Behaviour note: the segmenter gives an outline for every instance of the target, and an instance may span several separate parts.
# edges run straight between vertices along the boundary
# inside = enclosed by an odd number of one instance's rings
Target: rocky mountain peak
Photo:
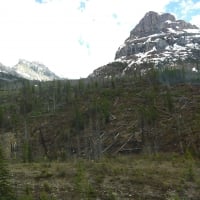
[[[5,73],[7,77],[8,77],[12,76],[18,78],[22,78],[30,80],[47,81],[55,80],[61,78],[56,75],[56,74],[49,70],[50,69],[43,64],[35,61],[31,62],[24,59],[19,59],[18,63],[15,65],[11,67],[6,66],[1,63],[0,64],[0,80],[2,79],[2,75],[4,80],[5,78]]]
[[[32,62],[22,59],[20,59],[17,65],[16,65],[12,68],[22,77],[31,80],[47,81],[57,79],[59,79],[59,77],[49,70],[44,64],[37,62]]]
[[[49,71],[48,67],[47,67],[43,64],[39,62],[33,61],[31,62],[24,59],[19,59],[19,60],[18,64],[14,67],[23,66],[25,68],[30,68],[32,70],[38,72],[36,71],[42,72]]]
[[[159,14],[155,12],[151,11],[144,16],[131,32],[129,37],[125,40],[124,44],[119,47],[116,53],[115,60],[127,63],[129,68],[146,63],[153,63],[154,65],[173,64],[179,61],[199,59],[200,53],[200,29],[196,26],[182,20],[178,20],[172,15],[168,13]]]
[[[92,75],[97,76],[109,77],[113,73],[114,77],[118,72],[118,75],[120,75],[128,73],[137,70],[141,71],[145,70],[150,66],[157,66],[161,67],[166,66],[174,66],[181,62],[188,63],[192,70],[194,66],[194,62],[200,62],[200,29],[196,26],[182,20],[177,20],[174,16],[169,13],[163,13],[161,14],[151,11],[144,16],[130,33],[130,35],[125,41],[118,49],[115,56],[115,60],[114,64],[110,64],[102,67],[94,71]],[[116,66],[115,62],[117,62],[118,70],[116,73],[116,70],[113,71],[113,66]],[[128,65],[119,65],[119,62],[127,64]],[[191,66],[191,61],[193,63]]]
[[[145,15],[131,32],[130,37],[131,38],[133,39],[139,37],[143,37],[157,33],[167,32],[168,30],[168,28],[172,28],[175,30],[190,29],[196,29],[197,27],[186,22],[182,20],[176,20],[176,18],[172,15],[168,13],[159,14],[153,11],[151,11],[145,14]]]

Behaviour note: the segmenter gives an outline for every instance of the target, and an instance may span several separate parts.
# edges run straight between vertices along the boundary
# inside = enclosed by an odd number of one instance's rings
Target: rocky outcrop
[[[43,64],[36,62],[31,62],[26,60],[20,59],[18,63],[13,67],[9,67],[4,65],[0,63],[0,80],[10,81],[11,80],[15,80],[21,78],[27,79],[30,80],[45,81],[49,81],[53,80],[60,79],[58,76],[51,71]]]
[[[124,44],[120,46],[116,53],[115,57],[116,61],[126,62],[129,68],[133,66],[138,65],[145,63],[154,63],[155,65],[163,63],[174,63],[181,60],[195,59],[199,59],[199,55],[195,57],[194,51],[200,50],[200,29],[196,26],[186,22],[182,20],[176,20],[174,16],[168,13],[163,14],[159,14],[155,12],[149,11],[139,23],[131,32],[129,37],[125,40]]]
[[[130,38],[131,39],[145,37],[154,34],[162,33],[163,32],[167,32],[169,28],[171,28],[176,31],[186,29],[196,29],[197,27],[186,22],[182,20],[176,20],[174,16],[168,13],[161,14],[161,15],[155,12],[151,11],[149,12],[148,12],[135,28],[131,31]]]
[[[117,62],[112,62],[114,63],[110,63],[106,65],[96,69],[97,70],[94,70],[92,74],[89,75],[89,78],[108,78],[120,76],[122,75],[124,70],[126,69],[127,65],[127,63]]]
[[[11,80],[15,80],[21,78],[27,79],[30,80],[45,81],[49,81],[53,80],[60,79],[58,76],[51,71],[44,65],[40,63],[36,62],[30,62],[26,60],[20,59],[18,63],[18,64],[13,67],[8,67],[0,63],[0,80],[11,81]]]
[[[53,80],[55,79],[59,79],[59,77],[52,72],[43,64],[36,62],[30,62],[26,60],[20,59],[17,65],[16,65],[12,68],[22,77],[26,79],[32,80],[47,81]]]
[[[130,35],[125,41],[118,49],[115,56],[115,62],[109,64],[99,68],[94,71],[90,76],[97,77],[102,77],[119,76],[133,72],[138,71],[145,71],[148,67],[157,66],[161,67],[166,66],[177,66],[177,63],[187,63],[187,67],[190,69],[194,69],[194,64],[200,63],[200,29],[196,26],[186,22],[182,20],[178,20],[172,15],[168,13],[161,14],[151,11],[145,15],[130,33]],[[120,62],[126,64],[119,68]],[[114,63],[118,62],[117,65]]]

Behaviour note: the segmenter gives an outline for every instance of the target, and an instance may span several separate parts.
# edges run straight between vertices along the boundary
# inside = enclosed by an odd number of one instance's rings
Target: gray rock
[[[169,45],[167,41],[161,38],[159,38],[156,43],[156,49],[159,50],[163,50]]]
[[[172,22],[176,21],[175,20],[175,17],[172,15],[168,13],[167,13],[160,15],[158,13],[151,11],[149,11],[139,23],[131,32],[130,38],[141,37],[147,36],[152,34],[159,33],[168,26],[169,23],[166,23],[167,19],[168,20]]]
[[[182,20],[176,20],[174,16],[168,13],[161,14],[151,11],[145,15],[131,32],[129,37],[125,41],[124,45],[123,45],[116,51],[115,59],[125,62],[130,63],[139,63],[148,61],[149,62],[159,62],[159,59],[166,62],[167,61],[179,59],[181,58],[182,60],[186,59],[186,54],[191,56],[192,48],[200,49],[200,31],[196,26],[186,22]],[[138,57],[139,53],[143,57]]]
[[[119,47],[115,55],[115,59],[117,62],[121,62],[121,64],[115,62],[99,68],[93,72],[92,76],[97,77],[103,77],[120,76],[123,74],[127,74],[134,73],[138,71],[142,74],[149,66],[151,67],[156,65],[157,67],[168,66],[175,66],[175,62],[186,61],[193,61],[197,58],[200,63],[200,29],[196,26],[186,22],[182,20],[178,20],[172,15],[168,13],[161,14],[151,11],[145,14],[145,15],[130,33],[130,36],[125,40],[124,44]],[[126,62],[127,66],[123,64]],[[187,65],[191,67],[193,65]]]

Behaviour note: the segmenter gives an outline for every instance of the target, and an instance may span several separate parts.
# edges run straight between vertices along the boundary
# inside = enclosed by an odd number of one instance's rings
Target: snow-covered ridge
[[[128,63],[129,68],[134,65],[138,64],[137,65],[148,62],[157,64],[161,63],[172,62],[174,63],[178,60],[185,60],[189,58],[194,58],[194,51],[200,50],[200,29],[196,26],[186,22],[182,20],[176,20],[174,16],[168,13],[159,15],[159,14],[151,11],[144,16],[144,17],[139,23],[131,32],[129,37],[125,40],[124,44],[119,47],[116,53],[115,60]]]
[[[118,75],[121,75],[132,72],[136,70],[145,71],[148,66],[157,66],[161,67],[166,66],[174,66],[178,63],[183,62],[188,64],[192,70],[194,64],[198,60],[200,63],[200,29],[196,26],[186,22],[182,20],[176,20],[174,16],[168,13],[163,13],[159,14],[155,12],[150,11],[145,15],[130,33],[130,35],[125,41],[118,49],[115,56],[115,62],[120,62],[124,65],[118,71]],[[111,64],[101,67],[94,71],[92,75],[98,77],[102,76],[105,77],[109,75],[113,72],[113,74],[117,74],[112,64]],[[125,66],[122,73],[120,70]]]
[[[18,77],[24,78],[30,80],[46,81],[50,81],[55,79],[59,79],[59,77],[52,72],[44,65],[38,62],[31,62],[26,60],[20,59],[18,63],[15,66],[11,67],[4,66],[4,65],[0,63],[0,72],[4,73],[5,74],[9,74]]]
[[[38,62],[30,62],[26,60],[21,60],[23,59],[19,60],[18,64],[13,67],[13,68],[17,73],[21,75],[21,77],[31,80],[47,81],[57,79],[59,79],[59,77],[52,72],[44,65]]]

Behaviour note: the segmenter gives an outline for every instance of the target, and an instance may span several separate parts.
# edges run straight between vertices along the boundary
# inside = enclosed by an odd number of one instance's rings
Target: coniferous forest
[[[200,150],[200,73],[183,68],[163,68],[161,69],[150,69],[144,73],[132,73],[128,75],[103,78],[92,78],[73,80],[57,80],[46,82],[30,81],[22,79],[18,79],[10,82],[1,80],[0,87],[0,191],[0,199],[4,200],[11,199],[103,199],[198,199],[200,195],[200,164],[199,160]]]

